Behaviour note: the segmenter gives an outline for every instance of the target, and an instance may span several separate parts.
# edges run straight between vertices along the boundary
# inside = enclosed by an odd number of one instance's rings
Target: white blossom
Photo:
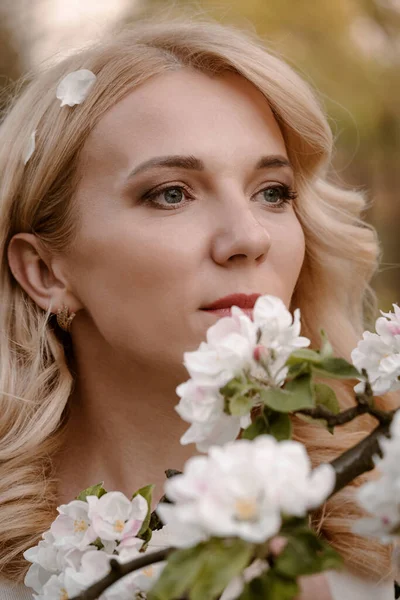
[[[29,160],[33,154],[33,153],[35,149],[35,142],[36,130],[31,133],[29,140],[26,150],[24,158],[24,165],[26,165]]]
[[[378,480],[369,481],[359,488],[357,495],[358,502],[371,516],[360,519],[353,525],[353,531],[366,536],[377,537],[385,544],[390,543],[400,535],[400,409],[395,414],[390,427],[390,439],[383,437],[378,441],[383,453],[383,458],[374,457],[374,461],[381,476]]]
[[[52,524],[50,530],[54,537],[53,546],[63,548],[74,547],[83,549],[93,542],[98,536],[90,522],[90,518],[88,513],[89,507],[88,503],[80,500],[73,500],[68,504],[64,504],[57,508],[59,515]]]
[[[23,555],[26,560],[32,563],[25,577],[24,583],[28,587],[33,588],[36,592],[40,592],[43,587],[53,574],[58,574],[67,566],[79,566],[83,552],[75,548],[54,546],[55,538],[51,532],[47,531],[42,536],[42,538],[37,545],[26,550]]]
[[[200,385],[213,385],[217,387],[222,387],[235,376],[254,363],[253,352],[256,344],[257,328],[248,316],[238,307],[232,307],[230,317],[223,317],[210,327],[207,332],[207,342],[202,342],[198,350],[184,353],[184,364],[193,380]]]
[[[268,295],[258,297],[254,307],[253,318],[256,325],[261,328],[262,333],[260,343],[267,348],[272,349],[279,355],[286,355],[287,357],[295,350],[304,347],[308,347],[311,343],[308,338],[300,336],[301,325],[300,320],[300,308],[294,310],[293,316],[279,297]]]
[[[148,565],[148,566],[133,572],[123,578],[109,589],[106,593],[107,600],[132,600],[140,592],[147,592],[155,584],[166,564],[166,560],[161,562]],[[116,560],[122,564],[143,556],[139,551],[143,544],[143,540],[136,538],[130,538],[125,540],[119,545]]]
[[[380,311],[383,316],[378,318],[375,325],[376,334],[366,330],[363,334],[363,339],[359,341],[357,347],[351,352],[351,358],[354,365],[360,372],[364,367],[367,371],[371,387],[374,395],[380,395],[390,391],[400,390],[400,309],[397,305],[393,304],[394,312],[385,313]],[[363,393],[365,388],[365,383],[362,381],[354,387],[356,393]]]
[[[103,540],[115,540],[120,541],[127,537],[134,537],[138,533],[147,514],[148,508],[148,504],[144,497],[139,494],[133,500],[129,500],[122,492],[114,491],[105,494],[99,498],[91,495],[87,496],[88,510],[88,515],[91,520],[92,526],[97,538],[98,535]]]
[[[67,590],[65,586],[65,573],[61,573],[57,575],[52,575],[45,585],[43,587],[39,594],[33,594],[33,598],[36,600],[63,600],[68,599],[68,594]]]
[[[284,365],[293,350],[310,345],[310,340],[300,336],[300,310],[296,309],[293,318],[281,299],[269,295],[259,297],[255,303],[252,321],[239,307],[233,306],[231,310],[231,316],[221,318],[208,329],[205,342],[201,343],[197,351],[184,353],[184,364],[192,378],[175,388],[180,400],[175,409],[184,421],[192,424],[181,438],[181,444],[195,443],[199,452],[205,452],[213,445],[221,445],[236,438],[241,430],[251,424],[250,407],[248,414],[240,417],[227,415],[224,411],[224,398],[220,391],[223,386],[236,377],[245,376],[266,379],[266,371],[255,358],[255,350],[264,347],[268,371],[267,384],[280,386],[284,383],[288,370]]]
[[[96,75],[88,69],[81,69],[70,73],[63,78],[59,84],[56,91],[56,97],[61,100],[61,107],[67,105],[71,107],[75,105],[80,104],[85,100],[96,80]]]
[[[84,590],[97,581],[103,578],[110,570],[110,560],[112,557],[105,552],[94,549],[85,552],[82,558],[80,568],[66,567],[64,574],[64,586],[68,594],[69,598],[77,595]],[[100,598],[104,598],[103,594]]]
[[[241,428],[247,427],[251,422],[250,416],[239,417],[227,415],[224,411],[224,399],[217,388],[198,385],[192,379],[178,386],[176,390],[181,399],[175,409],[183,420],[192,424],[179,441],[183,445],[195,442],[199,452],[206,452],[211,445],[217,444],[221,445],[236,438]]]
[[[174,504],[160,503],[156,509],[162,521],[170,526],[173,546],[189,547],[212,536],[236,536],[251,542],[261,543],[276,534],[280,528],[282,514],[304,516],[308,510],[322,504],[333,488],[335,481],[335,470],[329,465],[324,465],[313,471],[303,446],[299,443],[291,441],[277,442],[272,436],[262,435],[251,441],[244,439],[229,442],[224,447],[216,446],[211,447],[207,456],[195,456],[186,462],[183,473],[165,481],[165,493]]]

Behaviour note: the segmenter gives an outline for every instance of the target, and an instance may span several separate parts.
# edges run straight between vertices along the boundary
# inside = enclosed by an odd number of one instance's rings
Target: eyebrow
[[[187,156],[177,155],[170,155],[168,156],[154,157],[140,164],[130,172],[127,178],[128,180],[132,178],[143,171],[152,169],[158,167],[170,168],[173,167],[197,171],[205,171],[205,165],[203,161],[191,155]],[[255,166],[255,170],[259,170],[269,168],[289,168],[293,171],[292,165],[286,157],[279,155],[269,155],[261,157]]]

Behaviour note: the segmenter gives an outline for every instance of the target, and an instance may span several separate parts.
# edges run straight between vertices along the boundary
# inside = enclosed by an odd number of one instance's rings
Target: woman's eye
[[[178,185],[166,186],[155,191],[146,193],[141,200],[145,204],[149,203],[167,210],[173,210],[180,207],[185,204],[184,200],[186,195],[189,199],[189,201],[194,199],[189,192],[184,186]],[[284,208],[284,206],[297,198],[297,193],[288,186],[284,184],[280,184],[266,187],[255,194],[255,197],[262,195],[262,203],[278,209]]]
[[[274,207],[275,205],[279,209],[283,208],[297,198],[298,194],[288,186],[284,184],[269,186],[260,191],[256,195],[262,194],[266,204],[269,204]]]
[[[183,193],[189,194],[187,190],[182,186],[175,186],[169,186],[156,190],[153,192],[148,193],[143,196],[142,201],[144,203],[151,203],[157,206],[161,206],[167,210],[174,209],[174,204],[178,209],[182,204],[185,194]],[[161,196],[161,201],[165,201],[165,204],[164,204],[158,200]]]

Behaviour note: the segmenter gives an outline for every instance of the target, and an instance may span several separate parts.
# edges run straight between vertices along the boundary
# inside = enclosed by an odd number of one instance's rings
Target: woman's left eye
[[[169,185],[147,193],[141,198],[141,202],[145,204],[149,203],[166,210],[175,210],[186,204],[181,202],[185,193],[189,198],[189,202],[195,199],[191,196],[187,188],[181,185]],[[277,206],[274,210],[283,208],[292,201],[296,199],[298,194],[288,186],[284,184],[265,187],[254,195],[257,196],[264,193],[264,197],[272,207]],[[164,199],[168,204],[168,206],[156,200],[162,195],[164,195]]]

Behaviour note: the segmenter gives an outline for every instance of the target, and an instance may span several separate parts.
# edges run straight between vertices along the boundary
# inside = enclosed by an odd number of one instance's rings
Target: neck
[[[156,485],[153,494],[153,510],[164,493],[165,469],[182,470],[187,459],[198,454],[194,444],[182,446],[179,440],[189,426],[179,416],[173,408],[180,401],[175,391],[176,386],[188,378],[183,370],[173,378],[170,372],[124,362],[119,356],[101,358],[97,353],[95,360],[75,362],[76,382],[70,400],[70,412],[65,446],[56,459],[56,468],[59,479],[59,504],[72,501],[82,489],[103,481],[107,491],[120,491],[130,498],[136,489],[152,483]]]

